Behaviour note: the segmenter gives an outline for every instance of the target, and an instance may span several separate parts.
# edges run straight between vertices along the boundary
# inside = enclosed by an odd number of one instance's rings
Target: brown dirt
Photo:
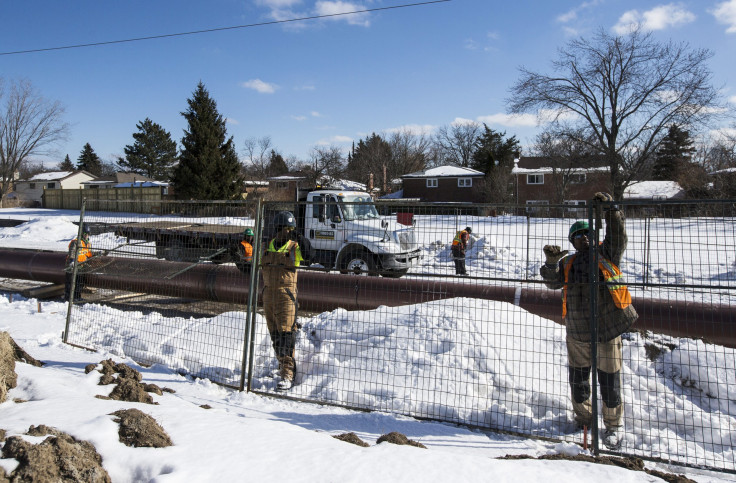
[[[408,439],[404,434],[397,432],[393,432],[380,436],[375,443],[379,444],[383,442],[388,442],[393,444],[404,445],[408,445],[426,449],[426,446],[418,442]]]
[[[152,397],[148,394],[140,383],[131,379],[119,378],[117,384],[109,396],[111,399],[115,400],[131,402],[137,402],[149,404],[155,404]]]
[[[677,475],[649,469],[645,468],[644,462],[640,458],[632,457],[593,456],[580,454],[573,456],[558,454],[553,455],[544,455],[536,458],[526,455],[509,455],[499,458],[508,460],[525,459],[554,460],[564,460],[579,461],[599,464],[616,466],[635,471],[642,471],[653,476],[658,477],[670,483],[696,483],[695,481],[688,478],[683,475]]]
[[[370,445],[362,440],[353,432],[349,432],[347,433],[343,433],[339,435],[333,435],[333,438],[363,447],[369,447]]]
[[[127,446],[136,447],[152,447],[159,448],[173,446],[171,439],[155,419],[139,410],[135,409],[118,410],[111,414],[117,417],[113,420],[119,424],[119,440]]]
[[[0,332],[0,403],[7,399],[7,391],[17,386],[17,375],[15,371],[15,353],[11,336],[6,332]]]
[[[2,450],[2,458],[13,458],[19,461],[19,465],[6,477],[13,481],[43,481],[66,482],[111,482],[110,477],[102,466],[102,458],[91,444],[85,441],[80,441],[65,433],[47,428],[58,434],[47,438],[41,443],[36,445],[26,442],[19,436],[12,436],[7,439]]]
[[[163,392],[175,393],[174,389],[162,388],[154,384],[142,383],[142,376],[140,372],[123,363],[116,363],[110,359],[101,361],[99,364],[88,364],[85,368],[86,374],[96,369],[102,374],[98,384],[101,385],[116,384],[116,386],[108,396],[95,396],[101,399],[110,399],[131,402],[138,402],[150,404],[159,404],[154,402],[149,392],[159,395],[163,395]]]

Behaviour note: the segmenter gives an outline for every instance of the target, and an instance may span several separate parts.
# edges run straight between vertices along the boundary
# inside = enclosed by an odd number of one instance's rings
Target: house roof
[[[75,174],[84,174],[90,177],[90,178],[94,178],[94,176],[86,171],[81,170],[79,171],[59,171],[40,173],[35,175],[30,178],[17,181],[58,181],[63,180]]]
[[[541,156],[531,156],[519,158],[514,160],[513,174],[526,174],[549,173],[556,171],[563,170],[567,173],[576,173],[607,172],[610,168],[602,157],[592,157],[573,164],[566,160],[552,158]]]
[[[430,178],[443,177],[475,177],[484,176],[484,173],[473,169],[448,165],[446,165],[402,175],[401,178],[425,178],[432,177]]]
[[[709,173],[710,175],[727,174],[735,174],[736,172],[736,168],[731,167],[733,168],[727,168],[715,171]]]
[[[683,197],[684,191],[679,184],[673,181],[641,181],[629,185],[624,192],[623,199],[669,199]]]
[[[83,182],[80,184],[87,184],[91,185],[95,184],[99,185],[108,184],[112,184],[116,185],[122,183],[131,183],[135,182],[137,184],[143,182],[154,182],[155,180],[140,174],[128,172],[116,172],[114,175],[98,177],[92,180]]]

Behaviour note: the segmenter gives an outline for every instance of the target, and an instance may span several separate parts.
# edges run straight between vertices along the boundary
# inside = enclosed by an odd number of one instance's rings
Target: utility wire
[[[373,12],[411,7],[424,6],[432,4],[443,3],[453,1],[451,0],[430,0],[428,1],[392,6],[368,9],[339,13],[312,16],[242,25],[200,30],[185,32],[150,36],[119,40],[89,43],[54,47],[5,52],[0,52],[0,56],[23,54],[80,48],[98,46],[126,43],[149,40],[199,34],[230,30],[256,27],[286,23],[318,19]]]

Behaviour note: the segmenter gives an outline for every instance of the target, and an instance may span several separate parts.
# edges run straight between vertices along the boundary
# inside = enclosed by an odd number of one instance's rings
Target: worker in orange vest
[[[605,238],[598,248],[598,267],[592,267],[595,259],[591,258],[590,244],[593,238],[588,221],[577,221],[569,228],[568,239],[577,252],[568,256],[568,252],[555,245],[544,245],[545,264],[539,269],[548,289],[563,289],[562,314],[565,322],[569,377],[575,421],[579,427],[590,427],[592,418],[590,376],[592,367],[590,326],[592,302],[591,288],[592,274],[597,274],[596,317],[598,322],[597,341],[597,372],[603,406],[602,410],[605,429],[602,440],[609,449],[619,448],[623,434],[623,415],[624,407],[621,396],[622,343],[621,334],[627,331],[639,316],[631,303],[631,295],[623,281],[619,267],[628,241],[622,213],[614,203],[611,194],[598,192],[592,200],[601,203],[606,212]]]
[[[467,271],[465,263],[466,250],[470,235],[472,232],[471,226],[457,232],[453,240],[451,248],[453,260],[455,264],[456,274],[461,275],[467,275]]]
[[[85,285],[86,277],[80,265],[85,263],[94,256],[89,240],[90,236],[90,227],[85,223],[82,227],[82,235],[79,244],[77,238],[72,239],[68,246],[68,253],[66,258],[65,277],[65,300],[69,300],[71,292],[71,288],[73,277],[74,262],[76,256],[77,270],[77,279],[75,284],[74,295],[75,300],[81,298],[81,293]]]
[[[253,256],[254,231],[250,228],[246,228],[244,231],[242,240],[238,246],[238,259],[235,265],[244,273],[249,272],[252,265]]]

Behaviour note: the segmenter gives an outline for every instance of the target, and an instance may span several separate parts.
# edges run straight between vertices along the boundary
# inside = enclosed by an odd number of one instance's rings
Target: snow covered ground
[[[29,402],[0,404],[0,428],[19,435],[32,424],[51,425],[96,444],[114,481],[204,481],[249,479],[310,481],[439,480],[561,480],[619,478],[623,481],[652,481],[652,477],[615,468],[560,461],[504,461],[492,459],[507,454],[578,453],[578,445],[546,443],[472,431],[451,425],[423,422],[387,414],[393,410],[416,415],[443,414],[453,421],[530,431],[540,435],[554,435],[570,426],[565,367],[564,328],[504,303],[464,299],[361,312],[334,311],[303,320],[297,349],[302,369],[293,396],[380,409],[387,412],[366,413],[274,399],[228,390],[204,380],[179,375],[177,368],[192,374],[206,372],[212,379],[230,383],[239,373],[239,333],[245,328],[242,312],[227,313],[211,319],[190,319],[116,314],[112,308],[86,304],[88,327],[80,327],[80,337],[100,348],[95,354],[61,344],[66,306],[58,302],[42,302],[39,314],[37,301],[0,296],[0,330],[7,330],[34,357],[49,362],[45,368],[18,365],[20,383],[9,395]],[[654,456],[676,455],[679,460],[734,469],[736,438],[736,369],[733,350],[686,339],[656,341],[666,351],[654,362],[646,356],[646,340],[633,334],[625,340],[624,386],[626,449]],[[161,355],[157,365],[142,370],[145,380],[177,390],[156,398],[159,406],[133,405],[155,417],[171,436],[176,446],[161,450],[122,447],[109,413],[131,405],[92,397],[110,391],[82,367],[109,357],[133,364],[142,322],[147,325],[146,350]],[[520,278],[539,269],[541,246],[556,238],[563,245],[568,223],[538,225],[538,232],[526,230],[526,219],[507,219],[503,229],[498,220],[462,219],[460,225],[474,223],[476,242],[471,251],[470,272]],[[14,228],[0,228],[0,246],[63,250],[76,232],[77,213],[31,209],[30,222]],[[663,257],[659,267],[662,280],[688,277],[734,284],[733,250],[702,250],[696,262],[674,271],[675,262]],[[423,220],[425,259],[420,271],[451,270],[452,262],[443,255],[456,226],[444,218],[439,221]],[[327,437],[352,430],[372,445],[380,434],[398,430],[428,446],[430,451],[382,444],[363,449]],[[263,328],[257,334],[255,387],[268,390],[273,359]],[[194,332],[218,351],[193,355],[181,333]],[[643,251],[630,248],[627,277],[643,277]],[[673,467],[698,481],[728,481],[731,475]],[[700,226],[733,244],[728,224],[711,222]],[[507,325],[478,324],[488,312],[504,313]],[[666,225],[652,235],[663,244],[678,240]],[[0,210],[0,218],[21,218],[26,210]],[[105,234],[93,237],[93,247],[117,242]],[[631,240],[644,239],[643,227],[632,222]],[[13,461],[0,460],[4,467],[12,469]],[[359,323],[360,331],[345,329]],[[200,409],[205,402],[215,409]]]

